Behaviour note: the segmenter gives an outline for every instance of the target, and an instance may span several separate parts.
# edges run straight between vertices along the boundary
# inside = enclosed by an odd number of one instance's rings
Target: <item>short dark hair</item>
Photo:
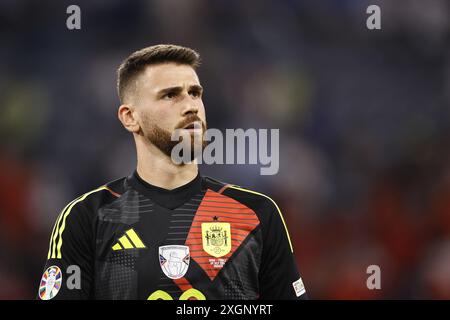
[[[139,73],[143,71],[146,66],[151,65],[169,62],[188,65],[196,69],[200,64],[200,55],[193,49],[181,46],[169,44],[160,44],[141,49],[133,53],[122,62],[117,71],[117,89],[119,98],[122,104],[124,103],[127,90],[131,82]]]

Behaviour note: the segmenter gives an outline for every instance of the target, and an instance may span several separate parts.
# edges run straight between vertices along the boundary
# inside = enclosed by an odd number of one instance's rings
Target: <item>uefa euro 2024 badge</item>
[[[159,246],[159,255],[160,265],[165,275],[171,279],[178,279],[183,277],[186,273],[188,269],[190,260],[189,246],[177,245],[167,245],[165,246]]]
[[[39,290],[39,296],[41,300],[49,300],[55,297],[58,293],[61,287],[62,283],[62,272],[58,266],[50,266],[44,273],[41,279]]]

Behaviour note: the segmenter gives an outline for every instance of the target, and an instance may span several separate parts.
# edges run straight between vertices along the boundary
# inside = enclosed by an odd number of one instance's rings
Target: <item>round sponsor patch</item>
[[[61,287],[62,283],[62,272],[58,266],[50,266],[44,273],[41,279],[39,290],[39,296],[41,300],[49,300],[55,297],[58,293]]]

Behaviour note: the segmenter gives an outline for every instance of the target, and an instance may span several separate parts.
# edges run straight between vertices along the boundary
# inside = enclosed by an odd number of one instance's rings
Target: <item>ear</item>
[[[125,103],[118,108],[118,118],[121,122],[125,128],[127,130],[132,133],[138,133],[140,130],[140,126],[137,117],[137,112],[136,112],[134,107]]]

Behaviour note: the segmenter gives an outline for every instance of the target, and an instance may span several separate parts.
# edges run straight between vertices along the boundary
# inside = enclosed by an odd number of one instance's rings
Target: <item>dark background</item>
[[[0,280],[0,299],[34,299],[42,272],[52,226],[60,210],[74,198],[106,182],[129,174],[135,166],[134,141],[117,120],[116,113],[119,102],[115,90],[115,71],[122,60],[133,51],[156,43],[173,43],[192,47],[199,51],[203,59],[199,74],[205,93],[204,99],[209,128],[280,128],[280,172],[273,176],[260,176],[258,165],[218,165],[200,167],[204,174],[271,195],[281,208],[289,227],[296,255],[309,296],[314,299],[387,299],[450,298],[450,4],[447,0],[359,1],[355,0],[273,1],[190,0],[128,1],[109,0],[83,1],[29,1],[1,0],[0,5]],[[72,4],[80,5],[82,30],[66,29],[66,8]],[[381,6],[381,30],[368,30],[366,9],[371,3]],[[368,290],[366,268],[374,264],[381,267],[381,290]]]

